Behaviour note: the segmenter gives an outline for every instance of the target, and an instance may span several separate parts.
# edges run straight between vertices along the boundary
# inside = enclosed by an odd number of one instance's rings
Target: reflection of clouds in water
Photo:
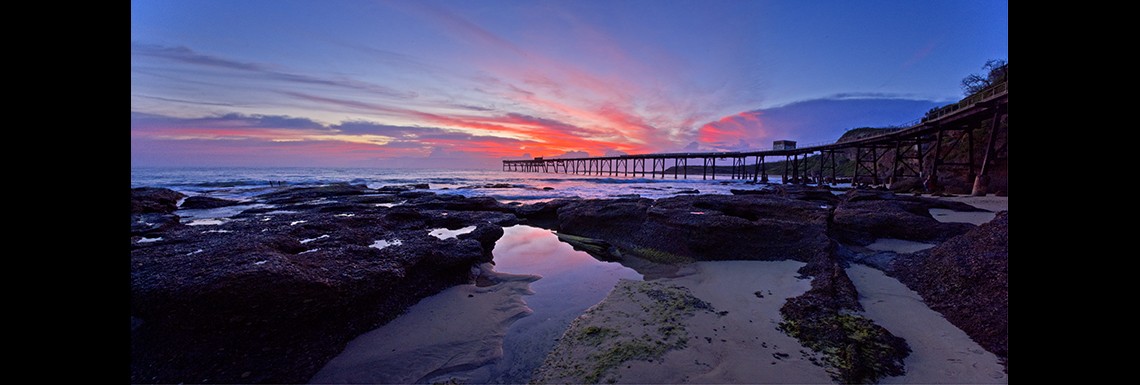
[[[496,272],[540,275],[544,278],[530,284],[534,294],[525,298],[527,305],[535,313],[517,321],[509,328],[504,340],[504,355],[501,361],[493,365],[487,374],[472,374],[471,382],[510,383],[526,383],[530,378],[530,373],[537,368],[573,319],[582,314],[585,310],[601,301],[620,279],[642,280],[641,274],[617,263],[600,261],[584,252],[574,250],[572,245],[562,242],[553,231],[522,225],[504,227],[504,235],[496,244],[493,252]]]
[[[493,252],[497,270],[505,272],[546,275],[559,273],[593,263],[602,263],[586,253],[574,250],[571,245],[560,241],[554,233],[549,230],[527,226],[513,226],[504,228],[504,236],[497,242]]]

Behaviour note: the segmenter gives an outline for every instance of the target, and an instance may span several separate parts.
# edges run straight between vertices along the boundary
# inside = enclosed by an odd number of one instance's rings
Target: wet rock
[[[437,194],[427,191],[404,191],[406,192],[401,192],[395,195],[399,198],[406,199],[414,199],[433,196]]]
[[[628,240],[631,234],[639,230],[645,220],[646,212],[653,201],[649,199],[608,199],[606,200],[585,200],[565,201],[557,211],[557,227],[559,231],[587,237],[604,239],[616,243],[620,240]]]
[[[778,191],[774,187],[770,185],[765,185],[760,188],[756,189],[730,189],[730,192],[734,195],[777,195]]]
[[[936,221],[929,213],[929,208],[961,207],[959,204],[918,197],[898,195],[888,192],[856,190],[847,193],[835,209],[833,220],[834,224],[832,234],[841,241],[859,245],[866,245],[878,238],[892,238],[916,241],[939,242],[964,233],[976,226],[965,223],[944,223]],[[980,210],[969,206],[973,210]]]
[[[511,206],[518,217],[524,219],[529,225],[552,229],[557,228],[558,210],[569,203],[582,200],[578,198],[561,198],[548,201],[531,204]]]
[[[822,188],[797,186],[787,186],[781,192],[781,196],[791,199],[813,202],[833,207],[841,201],[841,198],[826,187]]]
[[[889,268],[890,264],[900,254],[893,251],[887,251],[873,250],[862,246],[837,243],[835,254],[837,259],[846,263],[858,263],[873,267],[886,272]]]
[[[344,186],[290,189],[254,198],[258,202],[283,202],[274,214],[246,212],[215,226],[158,225],[158,219],[177,224],[177,215],[152,213],[138,215],[151,222],[132,222],[132,231],[161,231],[162,242],[133,242],[131,251],[132,383],[173,383],[188,382],[304,383],[355,336],[390,320],[422,298],[457,284],[472,282],[471,266],[490,261],[493,244],[504,234],[500,224],[518,220],[511,212],[477,211],[488,202],[465,202],[463,197],[417,202],[423,206],[468,207],[474,211],[447,211],[418,208],[390,209],[351,201],[366,191],[359,186]],[[440,240],[428,232],[437,227],[459,228],[475,225],[474,232]],[[388,242],[385,247],[376,246],[381,239]]]
[[[602,261],[620,261],[622,258],[620,252],[610,243],[603,240],[572,235],[564,233],[555,233],[560,241],[570,244],[574,250],[586,252],[595,258]]]
[[[363,195],[346,196],[337,199],[343,202],[358,204],[365,204],[372,205],[384,203],[392,203],[400,201],[402,199],[395,195],[389,194],[367,194]]]
[[[828,211],[813,203],[779,197],[755,196],[696,195],[665,198],[654,201],[646,199],[590,200],[568,202],[557,210],[559,231],[566,233],[605,240],[640,257],[659,262],[681,262],[695,260],[779,260],[791,258],[805,261],[818,256],[829,247],[830,241],[826,235]]]
[[[355,195],[363,195],[373,192],[364,185],[355,185],[344,183],[337,183],[324,186],[292,188],[260,195],[258,199],[266,203],[273,204],[291,204],[314,200],[322,198],[329,199],[329,198]]]
[[[747,190],[739,189],[731,189],[730,192],[734,195],[770,195],[784,197],[790,199],[819,202],[833,206],[839,202],[840,198],[825,187],[807,186],[796,185],[765,185],[758,189],[751,189]]]
[[[177,208],[178,200],[186,197],[186,195],[166,188],[141,187],[131,189],[131,213],[173,213]]]
[[[486,183],[488,184],[476,185],[470,185],[458,187],[457,189],[465,190],[472,189],[489,189],[493,188],[497,189],[512,188],[521,188],[526,186],[504,183]]]
[[[780,312],[784,320],[777,326],[780,330],[797,339],[800,343],[816,352],[821,353],[833,379],[840,383],[874,383],[882,377],[905,374],[904,361],[911,351],[907,342],[865,317],[853,313],[862,310],[856,289],[838,258],[838,253],[831,253],[827,257],[814,259],[798,271],[801,275],[813,277],[810,290],[802,295],[790,299],[781,307]]]
[[[180,219],[178,215],[163,213],[143,213],[139,214],[132,214],[130,231],[132,236],[142,236],[154,233],[159,233],[174,227],[181,226]]]
[[[180,217],[172,213],[177,209],[177,202],[187,195],[165,188],[142,187],[142,188],[131,188],[131,221],[130,232],[132,237],[151,236],[181,226]]]
[[[386,193],[396,193],[414,190],[424,190],[429,189],[429,184],[424,183],[420,184],[391,185],[382,186],[376,191]]]
[[[513,213],[514,209],[490,197],[465,197],[460,195],[450,194],[434,194],[417,197],[406,202],[405,206],[413,207],[423,210],[443,210],[466,211],[491,211],[509,213]],[[408,193],[403,193],[398,196],[403,196]]]
[[[182,209],[208,209],[232,206],[241,204],[243,203],[239,201],[210,197],[200,196],[187,197],[180,207]]]
[[[683,196],[661,199],[647,210],[647,218],[641,231],[635,233],[637,243],[665,252],[682,255],[691,255],[700,260],[775,260],[792,259],[807,261],[825,252],[830,242],[826,234],[828,210],[808,202],[776,197],[705,195],[701,196]]]
[[[501,226],[488,223],[483,223],[478,225],[472,232],[458,235],[457,239],[464,240],[470,239],[478,241],[483,251],[483,256],[485,260],[489,261],[493,259],[492,251],[497,240],[503,236],[505,232]]]
[[[924,187],[921,179],[917,178],[901,178],[889,185],[890,191],[898,193],[925,192],[925,187]]]

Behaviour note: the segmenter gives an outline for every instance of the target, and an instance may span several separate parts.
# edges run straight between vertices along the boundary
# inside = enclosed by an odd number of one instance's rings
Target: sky
[[[991,59],[1008,60],[1008,1],[652,0],[501,1],[227,0],[133,0],[131,10],[131,166],[256,166],[499,168],[502,159],[692,151],[769,150],[774,140],[797,140],[802,145],[835,141],[847,129],[899,125],[918,119],[929,109],[961,99],[960,81]]]

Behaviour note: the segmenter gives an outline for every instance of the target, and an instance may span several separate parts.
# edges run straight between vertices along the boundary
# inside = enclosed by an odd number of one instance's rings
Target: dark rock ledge
[[[929,208],[974,209],[923,198],[859,191],[837,196],[828,191],[786,186],[738,195],[682,195],[659,199],[561,199],[529,205],[504,205],[493,199],[434,194],[414,185],[369,189],[364,186],[344,184],[277,191],[246,202],[273,205],[249,210],[219,225],[189,226],[180,223],[175,208],[182,194],[162,189],[132,189],[131,303],[132,311],[132,383],[226,382],[257,383],[304,383],[353,338],[392,319],[418,300],[453,285],[473,282],[471,266],[491,260],[491,250],[506,226],[521,222],[557,230],[563,240],[602,259],[619,261],[650,276],[668,276],[668,267],[697,260],[798,260],[808,264],[799,273],[813,277],[812,289],[783,306],[781,328],[813,350],[822,352],[836,381],[870,383],[884,376],[901,374],[909,349],[904,341],[855,312],[861,310],[854,286],[845,273],[840,243],[865,245],[879,236],[949,244],[976,226],[939,223],[929,216]],[[893,275],[922,279],[924,255],[939,256],[935,250],[900,262]],[[443,241],[427,234],[431,228],[455,229],[476,225],[473,232]],[[384,248],[370,247],[380,239],[389,243]]]
[[[249,210],[219,225],[191,226],[179,223],[174,206],[182,194],[162,189],[132,189],[131,304],[131,383],[304,383],[353,338],[390,320],[420,299],[457,284],[472,282],[471,266],[490,260],[494,242],[504,234],[501,226],[514,224],[517,218],[492,200],[440,195],[422,196],[390,209],[372,202],[397,200],[389,194],[359,186],[335,185],[326,187],[289,189],[256,198],[255,203],[274,204],[273,210]],[[456,229],[476,225],[473,232],[442,240],[427,234],[433,228]],[[381,239],[391,243],[385,248],[370,247]]]

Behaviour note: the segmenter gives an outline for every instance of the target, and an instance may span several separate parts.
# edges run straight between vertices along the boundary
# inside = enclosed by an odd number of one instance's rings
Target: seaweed
[[[791,299],[779,310],[784,319],[777,328],[797,340],[805,346],[823,355],[825,366],[833,380],[847,384],[861,384],[874,383],[882,377],[901,375],[905,373],[904,359],[912,352],[905,340],[894,335],[868,318],[851,313],[855,310],[862,310],[857,300],[858,295],[843,268],[838,264],[824,259],[801,268],[801,273],[811,272],[814,277],[811,290],[800,296]]]
[[[893,335],[883,327],[875,324],[869,319],[860,315],[834,313],[822,316],[810,317],[798,320],[787,320],[779,324],[780,330],[797,339],[805,346],[824,355],[824,361],[829,367],[829,373],[835,381],[851,384],[865,384],[874,383],[879,379],[886,376],[897,376],[905,373],[903,359],[910,353],[910,348],[903,339]]]

